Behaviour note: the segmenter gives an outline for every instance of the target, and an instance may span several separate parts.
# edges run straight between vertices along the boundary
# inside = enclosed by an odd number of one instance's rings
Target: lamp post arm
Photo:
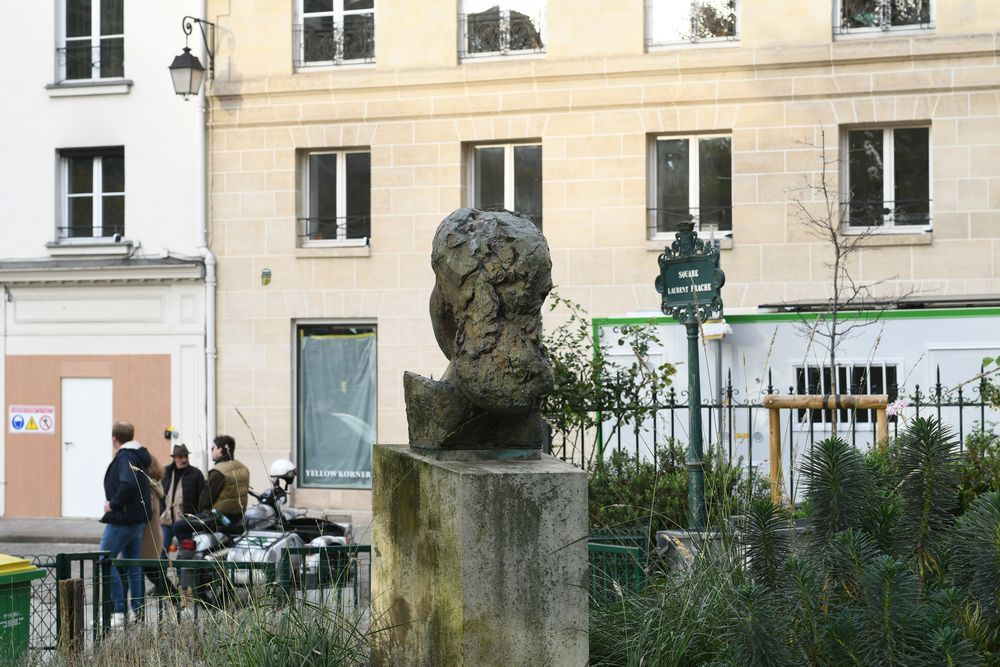
[[[190,36],[193,31],[193,25],[197,24],[201,32],[208,59],[209,78],[214,79],[214,50],[216,24],[209,21],[190,16],[185,16],[182,20],[182,29],[185,35]],[[205,26],[210,26],[211,34],[211,41],[209,38]]]

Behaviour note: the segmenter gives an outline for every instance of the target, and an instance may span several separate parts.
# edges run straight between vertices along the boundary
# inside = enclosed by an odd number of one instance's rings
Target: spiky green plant
[[[966,514],[958,520],[952,542],[951,579],[956,586],[965,591],[978,602],[987,620],[994,625],[1000,625],[1000,492],[992,492],[978,496]]]
[[[812,514],[810,521],[811,543],[817,548],[822,549],[830,543],[836,533],[853,528],[860,528],[863,522],[866,503],[871,487],[870,475],[859,452],[840,438],[829,438],[818,443],[806,454],[801,474],[806,486],[806,494]]]
[[[953,512],[958,502],[957,487],[957,442],[951,430],[933,419],[918,418],[911,422],[898,440],[899,451],[897,463],[900,480],[899,495],[903,507],[900,522],[904,546],[914,560],[917,572],[921,579],[939,578],[943,573],[943,539],[945,532],[953,522]]]
[[[790,522],[782,515],[782,511],[768,498],[760,498],[752,500],[746,513],[740,522],[740,531],[742,539],[746,546],[747,571],[755,582],[769,590],[776,588],[782,565],[789,555],[791,549]]]

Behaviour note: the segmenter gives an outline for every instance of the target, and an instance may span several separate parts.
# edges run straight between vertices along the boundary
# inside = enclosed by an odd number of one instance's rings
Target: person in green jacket
[[[175,534],[179,540],[188,539],[194,532],[222,530],[228,532],[235,532],[242,529],[243,519],[248,502],[249,480],[250,474],[248,468],[234,458],[235,439],[228,435],[219,435],[214,439],[211,454],[215,465],[208,475],[207,481],[199,499],[199,514],[195,517],[184,517],[188,520],[175,527]]]

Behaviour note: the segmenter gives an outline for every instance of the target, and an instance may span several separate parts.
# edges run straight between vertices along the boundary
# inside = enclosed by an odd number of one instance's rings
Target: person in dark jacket
[[[134,426],[126,422],[117,422],[113,425],[112,434],[113,458],[107,469],[104,479],[105,498],[104,513],[101,522],[106,524],[100,545],[100,550],[109,552],[112,558],[138,558],[141,548],[142,532],[149,520],[150,494],[149,479],[146,474],[152,459],[147,449],[134,440]],[[112,625],[122,624],[125,619],[125,591],[117,568],[111,568],[113,610]],[[137,613],[143,605],[143,576],[141,568],[129,567],[128,572],[132,611]]]
[[[168,550],[175,534],[174,527],[183,521],[184,515],[194,515],[198,510],[199,500],[205,486],[205,477],[199,469],[189,464],[189,451],[185,444],[174,445],[172,452],[173,462],[164,468],[163,487],[166,496],[164,509],[160,519],[164,548]]]

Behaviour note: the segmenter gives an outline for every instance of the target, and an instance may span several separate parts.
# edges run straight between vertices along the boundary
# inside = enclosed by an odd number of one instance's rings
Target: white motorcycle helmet
[[[271,464],[269,472],[272,484],[276,484],[279,480],[284,480],[289,485],[293,483],[297,473],[295,464],[287,459],[277,459]]]

